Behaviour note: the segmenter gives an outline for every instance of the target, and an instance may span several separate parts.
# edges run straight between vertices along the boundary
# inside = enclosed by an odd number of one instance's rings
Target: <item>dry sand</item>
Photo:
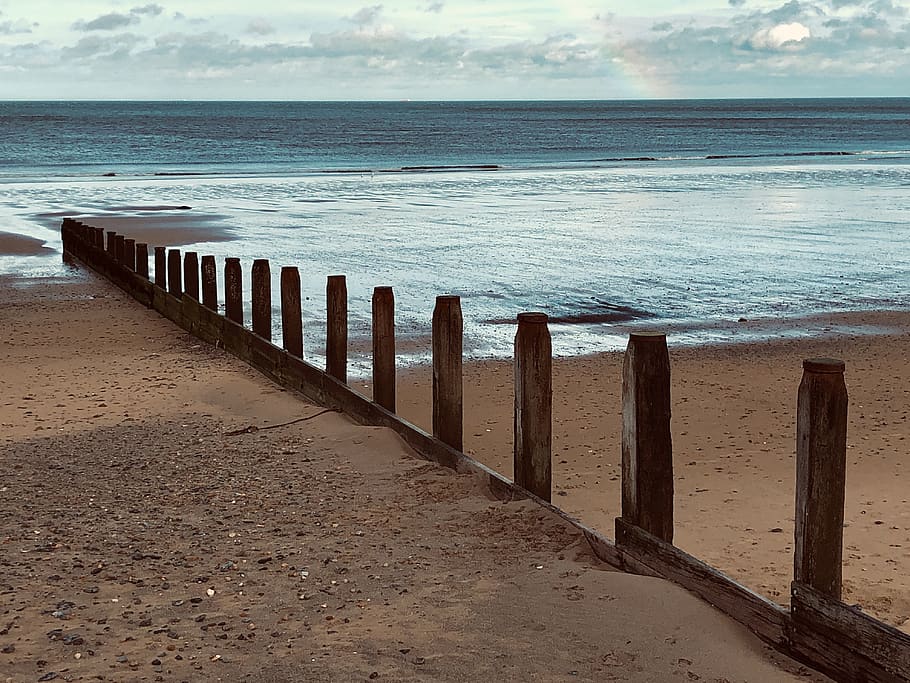
[[[95,277],[67,282],[0,281],[0,430],[0,681],[75,680],[142,681],[473,681],[512,680],[751,681],[824,680],[775,656],[742,628],[684,591],[664,581],[616,573],[595,562],[581,538],[558,519],[527,502],[505,504],[489,499],[473,479],[417,459],[387,430],[357,426],[277,388],[234,359],[197,342]],[[230,435],[250,425],[262,427],[310,417],[289,426]],[[600,414],[591,410],[577,416],[579,427]]]
[[[676,477],[676,544],[770,598],[788,605],[793,556],[796,396],[804,358],[826,356],[846,360],[849,397],[848,458],[844,563],[844,600],[910,632],[910,325],[908,313],[863,313],[805,320],[804,333],[829,334],[835,330],[846,331],[838,336],[696,348],[671,346],[674,458]],[[557,360],[554,365],[554,503],[612,537],[613,519],[620,514],[620,481],[621,353]],[[511,478],[513,377],[512,363],[488,361],[465,365],[465,450],[481,461]],[[400,375],[399,413],[426,428],[430,425],[431,378],[429,368],[416,368]],[[891,335],[850,336],[849,329],[893,330]]]

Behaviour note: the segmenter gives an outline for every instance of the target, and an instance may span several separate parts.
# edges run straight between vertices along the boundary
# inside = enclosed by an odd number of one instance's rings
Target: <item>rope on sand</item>
[[[242,429],[226,432],[223,436],[234,436],[283,427],[310,420],[330,412],[339,412],[339,409],[329,408],[312,415],[296,419],[288,422],[260,427],[254,425],[250,425]]]

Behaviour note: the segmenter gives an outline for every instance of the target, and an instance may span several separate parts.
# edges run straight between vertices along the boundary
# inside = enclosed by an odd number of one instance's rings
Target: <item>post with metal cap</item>
[[[252,271],[252,328],[254,333],[267,340],[271,340],[271,282],[269,261],[265,259],[256,259],[253,264]]]
[[[300,278],[298,268],[291,266],[286,266],[281,269],[280,279],[281,295],[281,311],[283,348],[296,357],[303,358],[303,334]]]
[[[204,255],[201,259],[201,279],[202,299],[203,305],[213,311],[217,311],[218,307],[217,294],[217,278],[215,258],[213,255]]]
[[[195,252],[187,252],[184,256],[183,266],[184,282],[184,290],[187,295],[198,301],[199,299],[199,271],[198,254]]]
[[[437,296],[432,321],[433,406],[432,407],[432,419],[433,435],[457,450],[463,450],[463,377],[462,372],[463,322],[459,296]]]
[[[372,296],[372,341],[373,363],[373,400],[381,406],[394,413],[396,409],[395,311],[394,296],[392,287],[375,287]]]
[[[343,382],[347,383],[347,352],[348,320],[346,278],[344,275],[332,275],[327,278],[327,328],[326,351],[326,373]]]
[[[225,259],[225,314],[228,319],[240,325],[243,325],[242,283],[242,272],[239,258],[234,257]]]
[[[179,249],[172,249],[168,251],[168,292],[175,297],[180,298],[182,294],[181,259],[181,254]]]
[[[661,333],[634,333],[630,337],[624,359],[622,377],[622,520],[626,523],[636,526],[668,543],[672,543],[674,494],[671,431],[670,368],[666,336]]]
[[[845,363],[840,360],[820,358],[804,360],[802,380],[798,392],[797,421],[795,546],[794,579],[839,601],[842,588],[842,558],[846,457],[847,412],[848,400],[844,377]]]
[[[134,271],[136,270],[136,244],[134,239],[124,239],[124,264],[129,270]]]
[[[167,280],[166,267],[166,247],[154,247],[155,263],[155,273],[154,284],[162,289],[166,289]]]
[[[551,501],[552,474],[551,455],[552,427],[552,358],[551,339],[548,329],[548,316],[542,312],[519,313],[514,346],[515,363],[514,430],[513,462],[515,483],[546,501]]]
[[[135,245],[136,252],[135,259],[136,273],[148,280],[149,274],[149,262],[148,245],[145,243],[139,243]]]

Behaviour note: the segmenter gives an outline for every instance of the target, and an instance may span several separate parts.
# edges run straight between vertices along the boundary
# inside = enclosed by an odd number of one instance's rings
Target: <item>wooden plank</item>
[[[284,266],[280,273],[282,336],[282,345],[289,353],[298,357],[303,357],[303,332],[300,275],[298,268],[293,266]]]
[[[333,275],[327,277],[326,299],[327,305],[326,350],[326,372],[331,376],[343,382],[347,381],[348,310],[346,279],[345,275]]]
[[[395,330],[395,309],[394,294],[391,287],[374,287],[371,304],[372,310],[372,354],[373,400],[391,412],[396,412],[396,363]]]
[[[654,573],[681,586],[700,597],[746,627],[768,643],[780,647],[786,647],[787,610],[741,585],[712,567],[653,535],[626,522],[621,518],[616,518],[616,543],[623,555],[646,566]]]
[[[437,296],[432,319],[432,355],[433,375],[432,398],[432,427],[434,436],[458,451],[463,450],[463,377],[462,373],[463,353],[463,320],[459,296]]]
[[[518,325],[514,343],[514,416],[513,463],[515,483],[547,502],[551,501],[552,477],[552,349],[546,314],[537,312],[518,314]]]
[[[805,360],[803,376],[798,392],[796,466],[796,498],[794,580],[809,585],[836,599],[841,598],[843,533],[846,463],[847,410],[848,397],[844,378],[844,361],[822,358]]]
[[[838,680],[881,683],[910,682],[910,636],[858,610],[830,597],[806,584],[794,581],[791,588],[791,612],[792,616],[791,645],[795,655]]]
[[[252,301],[251,309],[252,327],[253,332],[265,340],[271,340],[272,315],[270,266],[268,259],[256,259],[253,264],[251,281]]]
[[[666,336],[658,333],[632,333],[630,337],[624,359],[622,374],[622,517],[630,524],[643,529],[669,543],[673,540],[674,483],[670,426],[671,407],[670,400],[670,369]]]

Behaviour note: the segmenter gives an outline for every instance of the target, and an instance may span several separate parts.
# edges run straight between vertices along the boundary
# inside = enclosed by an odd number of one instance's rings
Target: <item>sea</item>
[[[547,312],[556,355],[576,355],[623,348],[630,330],[664,329],[671,344],[712,344],[814,334],[805,321],[831,313],[910,309],[910,98],[898,99],[412,102],[0,102],[0,231],[41,239],[47,247],[42,255],[0,255],[0,273],[30,277],[79,277],[78,271],[62,264],[59,226],[64,215],[94,224],[121,218],[189,231],[184,250],[241,258],[248,279],[253,258],[271,260],[277,337],[280,341],[277,291],[280,266],[297,265],[303,281],[306,354],[318,362],[323,357],[326,275],[347,275],[354,366],[366,369],[370,323],[370,298],[374,286],[393,286],[402,363],[426,359],[434,297],[444,294],[460,295],[465,325],[465,351],[470,358],[510,356],[517,312]]]

